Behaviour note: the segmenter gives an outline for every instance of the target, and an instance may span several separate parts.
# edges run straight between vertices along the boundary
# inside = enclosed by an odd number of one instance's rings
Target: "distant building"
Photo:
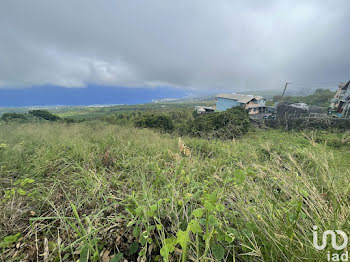
[[[168,98],[164,99],[152,99],[152,103],[164,103],[175,102],[179,100],[174,98],[172,98]]]
[[[204,114],[211,113],[215,111],[213,108],[213,107],[197,106],[195,108],[197,113],[200,114]]]
[[[235,107],[242,107],[248,110],[248,114],[252,115],[266,112],[266,108],[265,104],[266,100],[261,96],[246,95],[231,93],[233,94],[220,94],[216,96],[217,100],[216,105],[216,110],[219,111],[224,111],[230,108]]]
[[[297,108],[298,108],[308,111],[309,111],[309,106],[305,103],[294,103],[289,105],[292,107]]]
[[[338,89],[334,97],[331,102],[331,110],[333,114],[334,115],[340,118],[345,118],[350,117],[350,112],[349,114],[350,108],[350,91],[349,84],[350,86],[350,81],[349,81],[345,83],[341,83],[338,85]]]

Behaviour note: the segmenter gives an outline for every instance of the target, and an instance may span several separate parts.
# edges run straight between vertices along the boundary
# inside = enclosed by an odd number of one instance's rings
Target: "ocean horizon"
[[[26,88],[0,88],[0,107],[51,107],[74,106],[105,106],[128,105],[150,103],[154,100],[159,99],[175,99],[182,98],[189,95],[189,92],[182,89],[169,87],[123,87],[88,85],[87,87],[81,88],[68,88],[57,86],[37,86]]]

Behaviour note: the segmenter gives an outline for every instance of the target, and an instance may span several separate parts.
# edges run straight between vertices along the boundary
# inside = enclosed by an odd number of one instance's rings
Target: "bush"
[[[250,121],[247,113],[244,109],[239,107],[235,107],[230,109],[223,112],[217,112],[209,114],[205,114],[198,117],[193,120],[188,127],[188,134],[190,135],[210,138],[231,139],[235,138],[240,136],[248,131],[250,125]]]
[[[210,139],[215,138],[223,139],[223,140],[236,138],[247,132],[250,125],[250,121],[247,112],[242,108],[236,108],[232,108],[226,111],[200,115],[196,116],[195,118],[191,117],[191,113],[176,112],[172,112],[168,114],[144,114],[135,118],[134,125],[137,127],[152,128],[156,128],[166,132],[176,132],[179,136],[187,135],[206,138]]]
[[[82,121],[80,119],[80,121],[75,119],[69,118],[64,118],[61,120],[65,123],[69,123],[67,124],[73,123],[77,123]]]
[[[134,121],[136,127],[155,128],[163,130],[168,132],[173,130],[174,129],[174,125],[170,117],[166,115],[165,115],[146,114],[148,115],[143,115],[136,118],[135,123]]]
[[[282,119],[284,118],[274,120],[270,119],[265,120],[262,122],[266,127],[275,128],[281,128],[287,130],[305,130],[303,129],[320,130],[349,130],[350,128],[350,119],[326,118],[307,118],[288,118]]]
[[[2,120],[6,121],[15,120],[23,120],[27,118],[25,114],[15,113],[11,112],[13,113],[4,113],[2,116]]]
[[[58,117],[58,116],[51,113],[45,110],[32,110],[28,112],[30,114],[37,117],[50,121],[56,121],[60,119],[60,117]]]

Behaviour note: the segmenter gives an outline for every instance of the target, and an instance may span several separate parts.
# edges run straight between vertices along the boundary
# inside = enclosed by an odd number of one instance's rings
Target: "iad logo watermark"
[[[338,251],[342,250],[346,248],[348,243],[348,237],[346,233],[344,231],[340,230],[328,230],[324,232],[323,232],[321,245],[318,244],[318,233],[317,231],[318,227],[314,225],[313,230],[313,246],[318,250],[323,250],[326,248],[327,244],[327,238],[329,234],[331,237],[331,242],[333,249],[337,250]],[[327,257],[327,261],[349,261],[349,256],[348,251],[345,252],[341,254],[336,253],[332,253],[328,250]],[[341,236],[343,239],[342,245],[338,245],[337,240],[337,235]]]

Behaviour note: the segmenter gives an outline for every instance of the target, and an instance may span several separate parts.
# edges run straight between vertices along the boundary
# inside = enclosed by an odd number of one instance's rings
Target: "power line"
[[[332,86],[333,88],[335,84],[339,83],[339,81],[335,82],[335,81],[333,82],[322,82],[314,83],[316,82],[310,83],[294,83],[286,82],[284,87],[280,102],[284,102],[283,101],[287,88],[288,85],[296,85],[303,86],[305,88],[311,87],[317,85],[317,86],[328,87],[332,84]]]
[[[290,86],[288,85],[289,88],[294,88],[292,89],[301,88],[305,88],[303,89],[310,88],[318,88],[316,87],[323,88],[337,88],[337,85],[329,85],[331,84],[325,85],[293,85],[291,84]]]
[[[296,85],[327,85],[334,84],[338,84],[343,81],[335,81],[333,82],[320,82],[316,83],[318,82],[308,83],[289,83],[287,84]]]

